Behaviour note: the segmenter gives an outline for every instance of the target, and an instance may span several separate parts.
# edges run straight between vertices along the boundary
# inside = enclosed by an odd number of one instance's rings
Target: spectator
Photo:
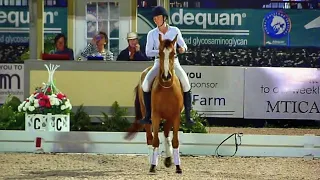
[[[141,51],[140,46],[138,41],[138,37],[137,33],[133,32],[129,32],[127,35],[128,47],[120,52],[120,53],[117,58],[117,61],[147,61],[149,60],[145,53]]]
[[[101,31],[96,35],[95,35],[90,43],[85,48],[81,53],[81,57],[82,56],[86,58],[89,56],[102,56],[104,61],[112,61],[114,57],[112,52],[106,49],[107,44],[108,42],[108,38],[106,33]]]
[[[74,60],[74,54],[73,50],[67,47],[67,37],[66,39],[65,35],[61,34],[57,34],[55,38],[54,37],[54,41],[55,49],[50,52],[50,54],[68,54],[69,56],[69,60]]]

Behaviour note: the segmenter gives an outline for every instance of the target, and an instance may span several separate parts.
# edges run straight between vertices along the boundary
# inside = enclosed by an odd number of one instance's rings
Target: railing
[[[27,7],[29,4],[29,0],[0,0],[0,7],[6,7],[19,6],[23,6]],[[44,0],[44,6],[49,7],[67,7],[67,0]]]

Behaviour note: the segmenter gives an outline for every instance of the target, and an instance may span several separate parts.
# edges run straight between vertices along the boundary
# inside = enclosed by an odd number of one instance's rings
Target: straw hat
[[[131,32],[127,33],[127,40],[129,40],[132,39],[130,40],[134,39],[138,39],[138,36],[136,32]]]

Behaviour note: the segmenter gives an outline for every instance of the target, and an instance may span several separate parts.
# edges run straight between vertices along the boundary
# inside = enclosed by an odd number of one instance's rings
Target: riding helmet
[[[168,18],[169,15],[168,14],[165,8],[161,6],[157,6],[153,8],[152,13],[153,17],[160,15],[162,15],[167,18]]]

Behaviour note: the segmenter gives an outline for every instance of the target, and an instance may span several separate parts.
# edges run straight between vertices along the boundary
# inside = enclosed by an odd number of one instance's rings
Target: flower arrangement
[[[35,92],[18,106],[18,111],[20,112],[24,112],[28,114],[46,114],[50,113],[54,115],[55,114],[62,114],[66,115],[70,113],[72,109],[72,106],[69,99],[66,96],[66,95],[59,91],[56,87],[53,81],[53,76],[54,72],[59,66],[55,66],[50,64],[50,68],[49,66],[45,65],[49,73],[49,78],[48,83],[43,83],[43,87],[37,87]]]

